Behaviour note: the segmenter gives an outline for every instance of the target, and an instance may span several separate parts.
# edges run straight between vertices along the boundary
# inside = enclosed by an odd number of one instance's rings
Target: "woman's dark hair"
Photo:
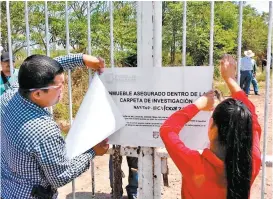
[[[220,103],[215,109],[212,117],[214,122],[218,129],[218,138],[219,146],[224,150],[225,154],[225,168],[227,183],[227,199],[248,199],[250,191],[250,186],[252,174],[252,115],[248,108],[240,101],[230,98]]]
[[[47,56],[41,55],[31,55],[25,59],[20,68],[18,76],[19,88],[19,90],[20,94],[26,97],[28,96],[30,92],[29,89],[36,88],[40,88],[45,87],[54,82],[54,79],[56,75],[63,73],[63,69],[60,63],[53,59]]]

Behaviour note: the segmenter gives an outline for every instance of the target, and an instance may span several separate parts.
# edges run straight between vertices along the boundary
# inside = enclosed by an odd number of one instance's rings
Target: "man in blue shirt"
[[[248,96],[250,90],[250,86],[253,75],[252,73],[253,71],[253,62],[251,58],[251,56],[252,58],[255,54],[250,50],[244,52],[245,55],[246,56],[241,59],[240,74],[240,86]]]
[[[9,89],[12,84],[16,81],[17,81],[18,75],[18,69],[14,69],[13,71],[13,75],[11,75],[10,66],[10,62],[9,64],[10,59],[9,54],[8,52],[2,52],[1,55],[1,68],[2,66],[0,81],[0,96]],[[13,63],[15,62],[15,58],[13,55],[12,59]]]
[[[55,60],[43,55],[33,55],[28,57],[23,63],[20,68],[18,76],[19,88],[12,87],[6,93],[1,96],[1,199],[20,199],[57,198],[57,188],[62,186],[68,183],[77,177],[89,168],[91,159],[96,155],[104,155],[109,147],[106,139],[86,152],[72,159],[67,159],[65,142],[58,126],[55,122],[52,115],[48,112],[46,108],[54,105],[61,99],[64,85],[64,70],[72,69],[76,67],[86,67],[102,72],[104,65],[103,60],[92,56],[79,54],[71,55],[59,57]]]

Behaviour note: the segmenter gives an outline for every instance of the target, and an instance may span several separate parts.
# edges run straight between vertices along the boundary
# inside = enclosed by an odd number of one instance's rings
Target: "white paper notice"
[[[205,92],[209,91],[212,87],[213,71],[213,67],[173,67],[121,68],[106,69],[101,78],[105,86],[111,95],[127,122],[126,126],[109,137],[109,143],[127,146],[137,146],[160,147],[164,146],[159,135],[159,129],[163,122],[174,112],[192,103]],[[200,112],[189,122],[185,126],[179,136],[189,148],[196,149],[202,149],[206,147],[208,143],[208,137],[207,133],[210,114],[209,112]]]
[[[93,79],[87,92],[85,96],[70,130],[66,139],[67,157],[71,159],[83,153],[91,148],[112,134],[116,131],[125,126],[126,123],[125,120],[112,99],[110,95],[104,86],[97,74],[96,74]]]

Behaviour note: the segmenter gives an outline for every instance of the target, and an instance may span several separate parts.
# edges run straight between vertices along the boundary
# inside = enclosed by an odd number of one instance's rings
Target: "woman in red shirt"
[[[249,198],[250,188],[260,169],[261,163],[261,155],[259,145],[261,130],[255,111],[254,105],[250,102],[245,94],[235,80],[236,68],[236,61],[229,55],[225,55],[221,61],[221,74],[231,92],[232,97],[223,101],[215,108],[210,121],[208,132],[210,143],[210,147],[204,149],[201,154],[196,150],[192,150],[184,145],[180,139],[178,134],[186,123],[190,121],[199,111],[206,111],[213,110],[214,106],[214,94],[212,91],[197,99],[195,103],[187,106],[181,110],[176,112],[168,118],[160,128],[160,135],[168,151],[170,156],[182,174],[183,175],[182,186],[182,192],[181,194],[183,199],[245,199]]]

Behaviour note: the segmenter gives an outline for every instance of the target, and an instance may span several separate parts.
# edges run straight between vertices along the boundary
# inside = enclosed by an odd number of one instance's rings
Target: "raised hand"
[[[232,94],[236,92],[241,91],[241,89],[237,82],[236,81],[235,77],[236,75],[236,68],[237,64],[235,60],[231,55],[225,54],[220,61],[220,69],[222,78],[223,78],[227,85],[231,93]]]
[[[96,57],[89,55],[84,54],[83,57],[84,65],[85,63],[86,67],[96,71],[100,74],[104,71],[105,64],[104,59],[103,59],[100,57]]]
[[[225,81],[226,80],[229,78],[235,79],[236,72],[236,68],[237,64],[235,60],[231,55],[225,54],[220,61],[220,67],[221,75]]]
[[[214,109],[215,99],[215,94],[213,90],[211,91],[210,91],[206,93],[195,101],[194,103],[199,110],[206,111],[210,111]]]

